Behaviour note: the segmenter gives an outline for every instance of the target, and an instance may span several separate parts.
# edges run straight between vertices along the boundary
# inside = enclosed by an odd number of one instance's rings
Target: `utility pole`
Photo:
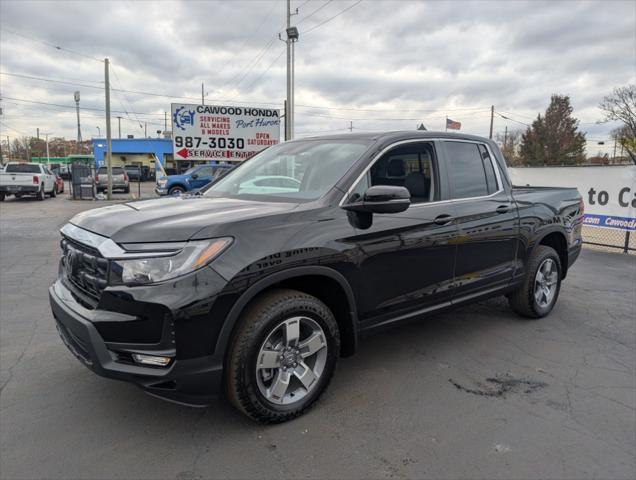
[[[167,133],[167,113],[168,112],[164,111],[164,136],[166,131]]]
[[[202,105],[205,105],[204,98],[204,83],[202,83],[201,86],[201,91]]]
[[[50,162],[49,145],[48,137],[50,133],[45,133],[46,148],[47,164],[47,166]]]
[[[148,138],[147,133],[147,122],[144,122],[144,138]]]
[[[122,117],[121,116],[117,116],[118,122],[118,138],[121,139],[121,121]]]
[[[490,127],[489,138],[492,139],[493,133],[494,112],[494,105],[491,106],[491,110]]]
[[[353,130],[353,123],[354,122],[350,121],[349,131],[352,132]]]
[[[615,137],[614,142],[614,147],[613,158],[613,162],[615,162],[616,158],[617,141]]]
[[[109,59],[106,57],[104,61],[105,65],[105,99],[106,121],[106,151],[107,173],[107,196],[108,200],[112,200],[112,151],[111,122],[110,99],[109,65]]]
[[[506,124],[505,129],[504,138],[503,147],[506,148],[507,144],[507,131],[508,129]]]
[[[76,105],[77,127],[77,150],[79,154],[80,152],[80,146],[82,139],[81,135],[80,118],[80,111],[79,107],[80,97],[80,92],[75,90],[74,94],[74,98]]]
[[[285,114],[286,122],[285,124],[286,140],[293,140],[294,132],[294,48],[294,44],[299,38],[299,33],[297,27],[291,27],[291,16],[297,14],[297,10],[292,14],[291,7],[291,0],[287,0],[287,12],[286,33],[287,37],[285,41],[287,49],[287,106]]]
[[[39,126],[38,128],[37,126],[36,131],[36,137],[39,142],[40,139]]]

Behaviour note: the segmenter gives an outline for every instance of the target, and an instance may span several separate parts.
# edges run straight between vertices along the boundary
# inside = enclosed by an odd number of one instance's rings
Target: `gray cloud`
[[[306,21],[302,19],[325,3],[317,0],[304,4],[294,21],[299,23],[301,38],[296,51],[296,96],[298,133],[346,129],[353,118],[355,129],[412,128],[421,121],[433,128],[442,128],[445,116],[462,121],[465,129],[478,135],[487,133],[490,104],[525,124],[546,107],[552,93],[570,94],[577,115],[590,136],[606,138],[613,125],[594,125],[600,117],[597,104],[615,86],[636,81],[636,3],[630,1],[566,2],[467,2],[365,1],[312,32],[307,31],[351,5],[355,0],[335,0]],[[114,87],[198,98],[202,81],[209,93],[208,102],[264,102],[282,106],[285,93],[285,55],[277,57],[285,46],[275,37],[284,25],[285,1],[191,2],[31,2],[6,0],[0,3],[0,71],[65,80],[101,87],[103,65],[82,56],[55,49],[9,32],[15,32],[97,58],[110,57],[114,66]],[[72,138],[74,134],[73,110],[5,99],[9,98],[72,105],[72,93],[76,88],[82,91],[82,107],[99,109],[84,111],[85,136],[95,134],[97,124],[103,129],[104,90],[0,75],[0,88],[3,96],[4,124],[21,132],[33,134],[36,127]],[[141,134],[139,123],[150,122],[152,131],[163,123],[163,112],[169,109],[170,99],[141,94],[113,92],[113,107],[123,118],[123,133]],[[524,127],[497,117],[494,130]],[[3,125],[2,134],[18,135]],[[317,109],[304,106],[328,106],[334,109]]]

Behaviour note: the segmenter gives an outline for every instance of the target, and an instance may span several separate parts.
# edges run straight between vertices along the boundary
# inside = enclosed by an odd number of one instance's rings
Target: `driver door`
[[[448,188],[438,180],[446,177],[439,174],[435,142],[424,142],[418,141],[399,145],[382,155],[370,168],[349,195],[348,202],[356,202],[369,186],[382,185],[404,186],[411,193],[411,205],[406,211],[399,213],[373,214],[372,225],[367,229],[356,228],[355,235],[351,240],[355,242],[360,257],[359,268],[359,313],[361,321],[369,326],[387,323],[421,313],[439,304],[450,303],[453,287],[457,228],[451,217],[451,203],[441,201],[448,196]]]
[[[208,165],[199,168],[195,173],[197,177],[191,179],[190,183],[193,189],[201,188],[209,183],[213,180],[213,167]]]

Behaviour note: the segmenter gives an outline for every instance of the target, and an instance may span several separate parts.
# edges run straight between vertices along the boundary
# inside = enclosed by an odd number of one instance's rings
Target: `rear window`
[[[123,168],[119,167],[112,167],[112,174],[115,175],[120,175],[124,173],[124,172]],[[100,167],[98,171],[99,174],[107,174],[107,167]]]
[[[477,144],[468,142],[459,142],[449,141],[445,143],[445,148],[450,161],[449,170],[452,198],[456,199],[486,196],[497,191],[497,184],[495,175],[490,158],[487,153],[487,150],[481,151]],[[481,154],[486,151],[485,155]]]
[[[26,164],[8,164],[4,172],[9,173],[41,173],[40,166],[36,164],[30,164],[24,163]]]

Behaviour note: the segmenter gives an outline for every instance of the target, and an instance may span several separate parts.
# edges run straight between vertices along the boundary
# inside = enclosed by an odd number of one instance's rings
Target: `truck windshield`
[[[274,146],[258,154],[224,176],[205,191],[204,195],[212,197],[222,197],[247,198],[269,197],[273,200],[294,201],[308,201],[317,199],[329,191],[370,146],[370,140],[307,140],[284,143]]]
[[[8,164],[4,172],[9,173],[40,173],[40,166],[37,164],[31,164],[24,163],[20,164]]]

